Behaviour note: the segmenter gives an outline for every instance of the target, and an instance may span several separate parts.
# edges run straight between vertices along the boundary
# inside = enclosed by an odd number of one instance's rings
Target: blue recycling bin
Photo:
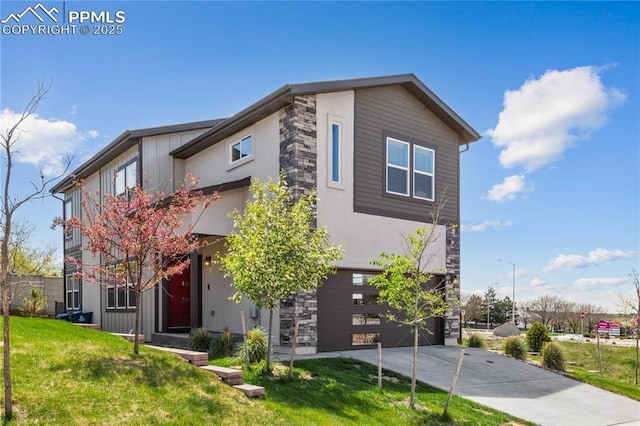
[[[92,312],[85,312],[77,311],[79,312],[74,312],[71,316],[71,322],[75,323],[79,323],[88,324],[92,323]]]
[[[67,313],[61,313],[56,315],[56,319],[67,321],[71,322],[71,318],[69,314]]]

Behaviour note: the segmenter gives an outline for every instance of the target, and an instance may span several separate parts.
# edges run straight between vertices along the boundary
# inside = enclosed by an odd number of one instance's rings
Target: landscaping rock
[[[495,328],[493,332],[494,336],[501,337],[517,336],[521,334],[520,330],[512,323],[505,323]]]

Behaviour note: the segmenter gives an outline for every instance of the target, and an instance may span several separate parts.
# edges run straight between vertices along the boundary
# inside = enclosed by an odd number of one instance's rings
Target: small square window
[[[231,163],[234,163],[252,155],[252,135],[249,135],[236,142],[231,145]]]

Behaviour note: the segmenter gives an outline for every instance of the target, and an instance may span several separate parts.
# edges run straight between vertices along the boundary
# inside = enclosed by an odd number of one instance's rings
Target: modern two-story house
[[[142,333],[149,339],[160,333],[185,332],[194,327],[204,327],[215,333],[226,329],[239,334],[241,330],[240,310],[252,325],[267,324],[267,312],[260,312],[249,300],[237,305],[228,299],[234,292],[231,279],[223,277],[214,261],[217,253],[224,253],[224,238],[234,226],[227,214],[234,209],[242,210],[250,196],[248,188],[252,178],[276,178],[281,169],[295,191],[317,190],[317,225],[326,226],[333,242],[342,244],[345,254],[335,275],[329,277],[317,291],[302,292],[282,302],[274,322],[274,345],[290,345],[296,317],[300,324],[298,346],[309,352],[365,348],[378,341],[386,347],[412,345],[412,337],[407,330],[381,316],[385,309],[377,304],[377,290],[368,284],[368,278],[377,272],[369,263],[383,252],[392,253],[402,251],[402,237],[430,220],[430,212],[446,187],[445,223],[460,224],[460,154],[481,136],[412,74],[381,77],[285,85],[230,118],[127,131],[72,173],[91,187],[104,193],[120,194],[136,184],[167,191],[188,172],[199,177],[201,188],[207,193],[218,191],[221,198],[204,211],[194,231],[211,244],[191,255],[191,267],[180,276],[176,276],[142,295]],[[75,279],[70,269],[66,271],[65,290],[68,308],[94,312],[92,319],[108,332],[129,332],[133,327],[133,309],[138,301],[126,292]],[[439,274],[436,279],[455,290],[460,268],[460,231],[437,224],[441,237],[432,245],[431,268]],[[430,327],[433,333],[421,337],[422,343],[439,344],[456,340],[459,332],[459,311],[453,308],[444,319],[433,319]],[[80,215],[80,194],[68,176],[51,190],[64,195],[64,217]],[[82,249],[82,236],[77,229],[65,236],[64,255],[86,260],[92,255]]]

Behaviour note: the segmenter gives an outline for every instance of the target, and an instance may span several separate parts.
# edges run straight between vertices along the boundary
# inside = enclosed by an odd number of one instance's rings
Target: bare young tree
[[[635,375],[634,384],[638,387],[639,363],[639,352],[640,330],[640,275],[637,270],[633,269],[631,275],[634,287],[633,296],[629,297],[625,297],[620,293],[618,297],[621,307],[628,309],[632,312],[632,322],[632,326],[634,329],[636,345],[635,346]]]
[[[9,257],[14,217],[19,208],[31,201],[47,196],[47,186],[61,176],[46,179],[41,169],[39,179],[31,182],[31,189],[25,194],[15,195],[11,193],[11,182],[13,165],[13,157],[16,152],[16,145],[23,131],[21,127],[29,117],[35,113],[41,103],[47,96],[51,86],[39,82],[34,92],[24,108],[21,114],[17,115],[13,122],[5,124],[7,127],[0,130],[0,154],[5,162],[4,179],[1,196],[0,224],[2,228],[0,243],[0,284],[2,304],[3,324],[3,367],[4,395],[4,420],[10,420],[13,416],[11,368],[10,361],[10,321],[9,312],[10,296],[9,277],[11,262]],[[67,158],[66,165],[70,164]]]

